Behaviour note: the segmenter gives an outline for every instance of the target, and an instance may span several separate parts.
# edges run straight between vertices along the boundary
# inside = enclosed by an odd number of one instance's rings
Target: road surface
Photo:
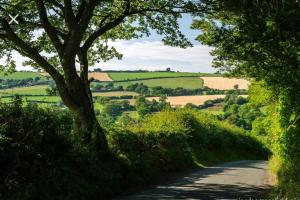
[[[244,160],[242,161],[231,162],[215,167],[208,167],[203,170],[199,170],[179,179],[172,183],[165,185],[155,187],[133,195],[120,198],[116,198],[119,200],[157,200],[170,199],[174,200],[179,199],[190,199],[188,200],[197,199],[205,199],[203,200],[216,199],[259,199],[264,198],[267,193],[271,188],[271,184],[269,180],[267,166],[267,161],[256,161]]]

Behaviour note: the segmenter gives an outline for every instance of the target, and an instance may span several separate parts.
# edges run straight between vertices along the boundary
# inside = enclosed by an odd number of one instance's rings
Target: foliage
[[[174,96],[201,95],[205,95],[224,94],[230,93],[231,90],[225,90],[211,89],[207,87],[202,87],[190,85],[190,83],[187,79],[183,85],[188,85],[190,86],[178,87],[180,80],[171,80],[170,85],[170,89],[163,86],[167,86],[163,78],[155,83],[156,86],[151,87],[151,85],[148,85],[147,81],[139,82],[135,82],[131,83],[131,82],[122,83],[96,84],[92,85],[92,92],[119,91],[123,91],[123,90],[127,91],[134,92],[147,96],[159,96],[163,95]],[[239,94],[247,94],[247,90],[234,90]],[[193,89],[185,89],[188,87],[195,88]],[[199,80],[197,77],[197,83]]]
[[[114,195],[118,194],[125,189],[150,182],[166,173],[174,172],[200,164],[204,164],[242,158],[263,158],[268,154],[257,141],[238,128],[222,122],[211,116],[188,110],[165,111],[151,115],[139,122],[127,116],[113,124],[107,123],[106,132],[112,156],[106,160],[99,159],[98,153],[74,140],[75,136],[71,130],[72,119],[69,112],[47,108],[40,108],[33,104],[22,106],[22,101],[17,97],[13,104],[0,104],[0,175],[0,198],[4,200],[20,199],[24,200],[31,199],[84,199],[109,199]]]
[[[294,0],[288,1],[275,1],[271,0],[259,1],[240,1],[232,0],[226,1],[209,0],[201,2],[207,7],[207,14],[202,16],[200,20],[196,20],[193,26],[202,30],[202,34],[198,37],[203,43],[214,47],[212,54],[215,56],[214,65],[218,68],[232,73],[246,76],[261,80],[271,89],[274,96],[277,101],[277,107],[279,114],[279,119],[280,129],[275,131],[281,131],[279,142],[280,149],[277,153],[284,162],[282,166],[282,173],[279,173],[279,185],[282,190],[279,189],[279,198],[296,198],[300,196],[299,190],[295,190],[296,187],[300,188],[300,182],[299,175],[300,167],[299,163],[300,141],[299,137],[300,129],[300,108],[299,104],[300,84],[300,72],[299,67],[300,63],[299,54],[300,48],[299,43],[300,39],[299,30],[299,26],[295,26],[300,23],[300,10],[299,1]],[[289,185],[292,187],[286,187],[283,185]]]
[[[21,99],[16,97],[12,105],[0,104],[0,164],[1,162],[0,195],[0,199],[16,199],[41,198],[49,196],[49,193],[53,192],[52,189],[57,190],[67,181],[60,178],[59,184],[57,178],[60,176],[67,177],[63,173],[68,173],[68,169],[64,169],[64,164],[68,159],[70,145],[66,137],[70,134],[72,122],[68,113],[52,109],[39,109],[35,104],[30,104],[23,108]]]
[[[128,100],[125,100],[121,101],[107,101],[104,105],[102,110],[102,114],[107,115],[107,116],[113,118],[111,119],[115,119],[119,116],[121,116],[124,111],[130,111],[134,109],[133,106],[131,106]]]
[[[155,112],[158,112],[163,110],[170,109],[171,107],[170,103],[167,102],[167,97],[163,95],[162,96],[160,96],[158,103],[157,101],[153,99],[152,101],[147,100],[144,96],[138,96],[136,99],[135,104],[135,108],[139,115],[139,116],[143,118],[144,117],[148,114]]]
[[[47,88],[46,89],[46,94],[50,96],[58,96],[59,94],[58,95],[58,90],[56,86],[51,86]]]
[[[29,59],[24,64],[38,69],[42,69],[50,75],[55,82],[64,105],[73,113],[74,123],[80,141],[86,145],[97,144],[97,148],[101,151],[103,155],[108,155],[108,148],[105,136],[96,119],[88,74],[89,67],[93,66],[95,63],[104,62],[114,58],[121,59],[122,55],[113,47],[109,45],[111,41],[120,40],[127,40],[144,36],[150,36],[152,29],[162,36],[162,41],[167,45],[185,48],[192,45],[179,29],[178,20],[182,17],[182,13],[193,12],[195,8],[194,2],[182,0],[163,0],[159,1],[153,0],[148,1],[130,0],[101,1],[97,0],[64,1],[60,0],[56,1],[37,0],[33,1],[15,0],[2,0],[0,6],[1,13],[0,18],[0,58],[4,60],[4,64],[0,66],[1,70],[13,71],[16,67],[16,62],[12,55],[14,50]],[[18,26],[9,23],[5,16],[15,15],[19,13],[23,13],[18,17]],[[77,73],[77,62],[80,67],[80,73]]]
[[[17,87],[25,87],[37,85],[44,85],[49,83],[49,81],[46,81],[42,79],[39,77],[34,77],[36,78],[32,78],[16,79],[0,79],[0,89],[7,89]]]

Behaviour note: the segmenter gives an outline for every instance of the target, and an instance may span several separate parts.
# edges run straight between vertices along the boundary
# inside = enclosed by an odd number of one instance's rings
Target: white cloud
[[[211,67],[211,63],[213,58],[209,53],[213,48],[203,45],[199,44],[195,44],[192,48],[183,49],[178,47],[172,47],[164,45],[161,41],[152,41],[134,40],[132,41],[120,41],[110,42],[110,45],[113,45],[118,51],[124,55],[122,60],[118,60],[114,59],[104,63],[97,64],[95,67],[99,67],[106,70],[135,70],[139,69],[150,70],[162,70],[167,67],[171,67],[173,71],[174,70],[196,72],[214,72],[215,70]],[[21,63],[25,60],[23,57],[16,53],[13,58],[17,61],[18,70],[29,69],[22,67]]]
[[[164,45],[162,42],[156,41],[140,41],[136,40],[134,41],[123,41],[111,42],[110,45],[113,45],[118,51],[124,55],[123,59],[120,61],[113,60],[106,63],[101,63],[100,66],[104,69],[119,69],[123,70],[130,69],[137,69],[160,70],[164,69],[167,67],[171,66],[173,70],[186,71],[207,72],[211,72],[215,71],[211,66],[212,61],[213,57],[209,53],[213,48],[204,45],[198,44],[191,48],[184,49],[177,47],[172,47]]]
[[[124,58],[142,59],[147,60],[151,59],[156,60],[167,60],[171,61],[192,62],[199,62],[199,63],[208,61],[210,62],[212,61],[212,57],[209,53],[213,48],[206,46],[198,44],[193,46],[195,47],[185,49],[177,47],[172,47],[164,45],[162,42],[156,41],[152,42],[148,41],[132,41],[134,42],[126,41],[120,41],[118,42],[110,43],[117,48],[120,52],[124,54]]]

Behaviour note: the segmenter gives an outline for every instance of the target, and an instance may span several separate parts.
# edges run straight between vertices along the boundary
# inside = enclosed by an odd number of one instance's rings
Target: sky
[[[181,30],[193,44],[193,47],[185,49],[167,46],[162,43],[158,35],[154,34],[147,38],[143,38],[127,41],[117,41],[112,43],[119,52],[123,54],[122,60],[114,59],[104,63],[100,63],[94,66],[103,70],[139,70],[139,69],[152,71],[157,70],[164,70],[169,67],[174,71],[191,72],[215,72],[216,70],[211,67],[212,59],[210,52],[213,48],[203,45],[194,39],[201,33],[197,30],[190,29],[192,18],[188,15],[184,15],[182,19],[179,21]],[[25,70],[21,63],[25,60],[19,55],[14,55],[14,57],[17,61],[17,70]]]

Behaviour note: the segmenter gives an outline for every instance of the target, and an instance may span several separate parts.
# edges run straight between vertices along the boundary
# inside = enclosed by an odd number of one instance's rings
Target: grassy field
[[[107,74],[115,81],[133,80],[142,79],[153,78],[168,77],[172,77],[191,76],[199,77],[202,76],[211,76],[214,74],[198,73],[179,72],[143,72],[139,73],[121,72],[111,72]]]
[[[45,77],[39,74],[40,73],[32,72],[20,72],[10,73],[6,74],[2,72],[0,72],[0,79],[14,79],[18,80],[30,78],[41,77],[39,78],[45,79]]]
[[[23,97],[23,99],[25,102],[28,101],[41,101],[45,102],[58,103],[62,100],[61,99],[59,96],[25,96],[27,97]],[[1,102],[11,102],[12,100],[12,98],[7,98],[3,97],[5,98],[1,98]]]
[[[154,79],[135,81],[120,82],[116,82],[115,81],[114,86],[122,86],[125,88],[130,85],[136,83],[142,83],[150,87],[160,86],[166,88],[171,88],[176,89],[174,88],[181,87],[187,89],[191,89],[202,88],[203,86],[203,80],[198,77],[180,77],[176,78],[168,78]],[[101,83],[104,85],[109,84],[107,83]]]
[[[39,86],[21,87],[12,88],[10,89],[0,90],[0,96],[8,96],[16,94],[23,95],[46,95],[46,88],[49,86],[41,85]]]
[[[99,92],[93,93],[93,96],[111,97],[116,96],[118,97],[127,95],[130,96],[138,96],[139,94],[135,92],[121,91],[116,91],[114,92]]]
[[[201,110],[203,112],[209,113],[214,115],[218,115],[223,114],[223,103],[219,103],[219,104],[214,105],[216,106],[211,107]]]

